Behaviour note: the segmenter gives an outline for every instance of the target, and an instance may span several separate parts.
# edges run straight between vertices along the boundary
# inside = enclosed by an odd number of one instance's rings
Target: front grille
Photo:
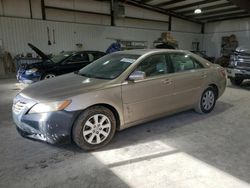
[[[237,62],[237,66],[242,67],[250,67],[250,63],[241,62]]]
[[[247,61],[249,61],[250,60],[250,56],[248,56],[238,55],[237,58],[240,59]]]
[[[19,113],[23,112],[24,108],[25,110],[26,103],[21,101],[19,101],[13,104],[13,112],[16,114],[21,114]]]

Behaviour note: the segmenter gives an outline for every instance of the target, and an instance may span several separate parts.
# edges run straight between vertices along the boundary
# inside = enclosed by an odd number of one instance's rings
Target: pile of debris
[[[235,50],[238,46],[238,42],[236,36],[233,34],[229,36],[226,36],[222,37],[221,50],[221,57],[216,60],[215,63],[216,63],[224,67],[228,67],[230,61],[230,57],[234,52]]]
[[[10,53],[5,51],[0,51],[0,78],[5,78],[14,77],[15,75],[16,68],[15,67],[14,61]]]
[[[178,48],[178,44],[177,40],[175,40],[173,36],[172,36],[170,32],[164,32],[160,35],[162,36],[155,41],[154,42],[154,46],[155,48],[166,49],[176,49]]]

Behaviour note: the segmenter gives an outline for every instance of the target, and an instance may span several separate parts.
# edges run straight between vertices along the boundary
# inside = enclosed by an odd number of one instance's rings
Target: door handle
[[[166,80],[163,80],[163,84],[169,85],[172,84],[172,80],[168,79],[164,79]]]
[[[202,73],[202,78],[206,78],[207,77],[207,73]]]

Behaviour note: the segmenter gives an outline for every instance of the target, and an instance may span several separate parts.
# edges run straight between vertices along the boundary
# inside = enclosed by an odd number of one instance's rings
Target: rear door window
[[[185,71],[199,69],[204,67],[197,61],[189,55],[188,54],[180,53],[172,53],[168,55],[173,65],[174,72],[180,72]]]

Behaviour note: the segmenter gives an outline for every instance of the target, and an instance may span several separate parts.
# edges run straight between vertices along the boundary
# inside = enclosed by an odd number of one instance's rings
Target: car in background
[[[38,62],[30,64],[21,64],[17,72],[17,80],[23,83],[25,83],[29,84],[40,80],[49,79],[57,76],[60,75],[72,72],[79,70],[94,61],[105,55],[105,53],[104,52],[96,51],[69,51],[63,52],[55,56],[51,57],[45,54],[40,50],[33,45],[29,43],[27,44],[43,59],[39,62]]]
[[[250,79],[250,47],[248,46],[239,46],[241,47],[237,47],[233,54],[230,57],[230,61],[229,65],[227,69],[227,73],[228,77],[233,85],[237,85],[237,86],[241,85],[244,80],[249,79]]]
[[[191,51],[191,52],[196,54],[197,55],[198,55],[203,58],[211,62],[212,63],[216,62],[215,61],[215,57],[211,57],[207,56],[204,52],[200,51]]]
[[[121,130],[137,124],[189,109],[194,109],[200,113],[208,113],[212,111],[218,98],[222,95],[225,90],[226,84],[226,74],[223,68],[187,51],[177,50],[130,50],[113,53],[105,56],[93,62],[79,71],[52,79],[45,80],[31,85],[24,89],[14,98],[12,112],[14,121],[20,134],[25,137],[41,140],[52,144],[69,142],[72,140],[81,148],[85,150],[91,150],[100,148],[110,142],[117,130]]]

